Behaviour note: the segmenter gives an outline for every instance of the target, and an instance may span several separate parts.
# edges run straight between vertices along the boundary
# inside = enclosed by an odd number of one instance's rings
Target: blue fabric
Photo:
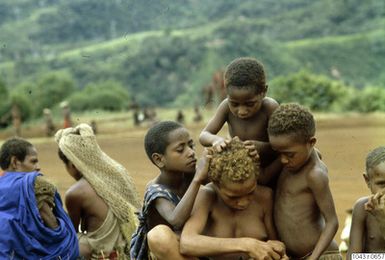
[[[72,223],[62,206],[62,202],[58,193],[55,194],[55,207],[53,211],[58,221],[59,225],[56,229],[51,229],[45,226],[40,216],[35,197],[34,188],[34,183],[37,176],[42,174],[35,172],[25,173],[15,172],[6,172],[4,176],[0,177],[0,259],[12,259],[16,260],[23,259],[39,259],[43,260],[62,259],[76,259],[79,255],[79,248],[76,233]]]
[[[138,228],[134,233],[131,240],[130,249],[130,255],[131,259],[136,260],[148,260],[148,252],[147,237],[148,229],[147,222],[148,212],[151,205],[154,200],[158,198],[164,198],[170,201],[175,205],[179,204],[180,198],[164,186],[159,184],[153,184],[148,187],[145,194],[143,206],[141,211],[138,216],[139,222]]]

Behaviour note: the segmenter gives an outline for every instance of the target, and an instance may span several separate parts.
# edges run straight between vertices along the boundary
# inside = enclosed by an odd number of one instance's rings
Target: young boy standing
[[[278,179],[275,198],[274,215],[275,222],[280,240],[285,244],[289,256],[295,259],[342,259],[336,243],[333,239],[338,228],[338,221],[331,192],[328,183],[327,167],[322,161],[314,147],[316,142],[315,133],[315,122],[311,113],[303,107],[297,104],[283,104],[271,116],[268,126],[268,131],[270,143],[273,149],[280,154],[280,158],[283,168]]]
[[[146,189],[143,207],[139,215],[139,226],[132,238],[130,255],[132,259],[152,259],[154,256],[157,259],[188,259],[188,257],[184,256],[179,253],[179,234],[185,222],[190,215],[196,195],[202,183],[206,181],[209,156],[204,155],[196,167],[197,160],[195,154],[194,143],[187,129],[177,122],[171,121],[163,121],[156,124],[149,129],[145,137],[145,149],[148,156],[152,163],[159,168],[160,173],[156,178],[149,182]]]
[[[209,179],[213,181],[200,190],[191,216],[184,226],[181,238],[181,251],[188,255],[203,257],[209,257],[208,259],[261,259],[287,259],[283,244],[278,241],[274,241],[277,237],[273,222],[272,212],[273,208],[273,193],[271,189],[256,184],[259,171],[259,162],[250,156],[245,146],[238,138],[234,138],[228,143],[226,148],[220,152],[213,152],[209,170]]]
[[[350,258],[352,253],[372,253],[385,252],[385,203],[385,198],[384,194],[385,188],[385,147],[383,146],[375,149],[368,154],[366,160],[366,171],[363,175],[366,183],[372,194],[373,195],[360,198],[355,204],[353,209],[352,222],[350,233],[350,241],[348,255]]]
[[[261,157],[262,167],[268,164],[276,158],[272,153],[268,138],[267,129],[268,120],[273,111],[278,107],[278,103],[273,99],[266,96],[268,87],[266,83],[266,77],[263,65],[254,58],[242,57],[234,60],[228,65],[224,74],[224,82],[227,93],[227,97],[218,107],[215,114],[200,134],[199,142],[204,146],[212,146],[219,151],[223,149],[226,145],[226,139],[217,135],[226,122],[231,137],[238,136],[247,145],[249,149],[256,149]]]
[[[134,213],[139,208],[140,204],[136,189],[129,174],[125,168],[102,151],[97,143],[92,127],[84,123],[77,126],[59,130],[55,135],[55,139],[59,147],[59,156],[64,163],[67,171],[76,181],[66,192],[65,203],[73,224],[78,233],[80,255],[86,259],[128,259],[131,236],[137,226],[137,219]]]

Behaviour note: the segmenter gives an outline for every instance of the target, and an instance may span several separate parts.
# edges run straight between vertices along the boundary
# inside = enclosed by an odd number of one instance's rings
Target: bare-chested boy
[[[268,130],[270,142],[273,149],[279,153],[283,169],[279,176],[276,190],[274,212],[274,218],[280,240],[285,243],[288,255],[294,259],[342,259],[336,243],[333,239],[338,228],[338,221],[331,192],[329,187],[328,172],[326,165],[322,162],[314,146],[316,142],[315,133],[315,121],[311,113],[303,107],[297,104],[284,104],[274,111],[269,121]]]
[[[366,159],[366,171],[363,175],[366,183],[372,194],[371,196],[362,197],[355,203],[353,211],[351,228],[350,233],[348,256],[350,257],[352,253],[366,253],[385,252],[385,203],[385,152],[385,148],[384,146],[378,147],[369,153]]]
[[[210,183],[200,190],[194,206],[194,211],[184,227],[181,238],[181,252],[187,255],[203,257],[209,257],[208,259],[234,260],[245,259],[286,259],[284,246],[281,242],[276,241],[277,237],[273,222],[272,212],[273,206],[273,193],[271,189],[257,184],[256,180],[259,173],[259,163],[249,155],[243,143],[235,137],[221,152],[214,152],[210,163],[209,174]]]
[[[154,179],[148,183],[145,193],[143,207],[139,215],[139,226],[133,236],[131,243],[131,259],[137,260],[156,259],[174,260],[185,259],[192,259],[179,253],[179,235],[185,222],[190,215],[196,196],[201,185],[206,181],[208,168],[209,157],[205,153],[198,162],[195,155],[195,149],[194,142],[187,129],[177,122],[171,121],[163,121],[156,124],[149,129],[145,137],[145,149],[148,156],[151,161],[160,171],[159,175]]]
[[[246,57],[242,57],[234,60],[228,65],[224,74],[224,82],[227,93],[227,98],[221,102],[215,114],[208,123],[201,133],[199,140],[203,146],[212,146],[219,151],[226,146],[226,139],[216,134],[221,130],[225,123],[227,123],[230,137],[238,136],[247,145],[249,149],[256,149],[261,157],[261,162],[262,166],[267,165],[274,160],[276,156],[272,152],[268,139],[267,128],[269,118],[273,111],[278,107],[278,103],[273,99],[266,96],[268,87],[266,83],[266,77],[263,65],[257,59]]]
[[[68,212],[74,226],[78,233],[80,255],[86,259],[128,259],[131,236],[137,226],[137,219],[134,212],[141,206],[135,187],[129,174],[125,168],[102,151],[99,146],[91,126],[83,123],[73,128],[69,127],[58,131],[55,136],[56,141],[59,147],[59,156],[64,163],[67,171],[76,181],[66,192],[65,201]]]

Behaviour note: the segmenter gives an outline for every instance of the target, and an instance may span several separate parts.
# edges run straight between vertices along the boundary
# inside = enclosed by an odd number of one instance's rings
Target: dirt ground
[[[362,175],[364,168],[364,161],[367,154],[370,150],[380,145],[385,145],[385,122],[383,116],[380,120],[375,117],[362,116],[347,117],[326,118],[317,118],[317,146],[321,152],[329,170],[330,184],[340,224],[336,239],[340,243],[340,233],[343,227],[347,209],[351,208],[354,203],[359,197],[367,195],[369,191],[366,186]],[[143,137],[147,128],[140,128],[114,134],[98,134],[98,141],[102,149],[113,158],[125,166],[132,175],[141,196],[143,196],[145,184],[159,173],[157,168],[148,161],[143,148]],[[65,170],[57,155],[57,146],[52,138],[40,138],[38,139],[30,139],[37,147],[43,173],[47,176],[58,186],[60,193],[64,198],[65,192],[70,186],[74,182]],[[202,148],[198,143],[197,137],[204,125],[187,125],[197,145],[197,154],[201,154]]]

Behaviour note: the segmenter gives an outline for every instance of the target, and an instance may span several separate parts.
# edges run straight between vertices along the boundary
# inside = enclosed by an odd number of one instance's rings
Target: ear
[[[365,172],[364,171],[363,176],[365,181],[367,185],[368,187],[369,185],[369,177],[367,173]]]
[[[20,161],[15,157],[17,156],[11,156],[11,158],[9,168],[13,170],[16,170],[17,168],[17,163]]]
[[[309,143],[312,147],[313,146],[315,145],[317,140],[316,137],[315,138],[314,136],[309,139]]]
[[[164,156],[161,154],[157,153],[153,153],[151,157],[155,165],[159,168],[163,168],[165,165],[164,160]]]

